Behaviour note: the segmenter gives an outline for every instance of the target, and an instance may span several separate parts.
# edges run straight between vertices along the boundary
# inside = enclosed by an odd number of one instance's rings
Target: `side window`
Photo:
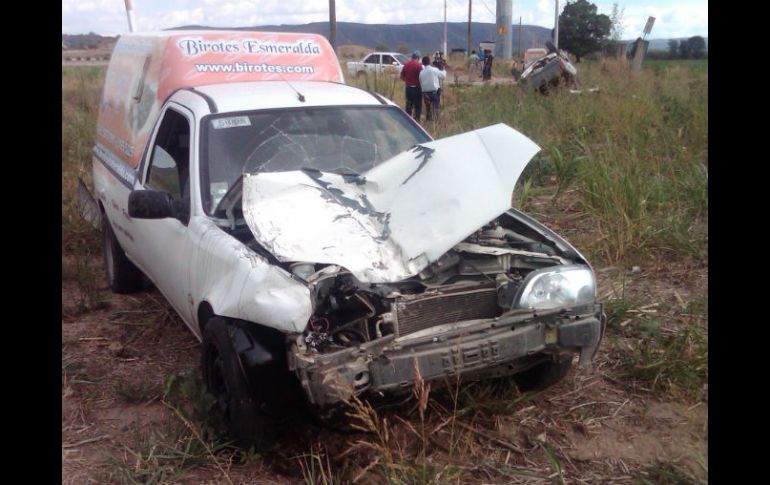
[[[391,65],[395,62],[396,62],[394,58],[392,56],[388,55],[383,55],[382,58],[382,64],[387,65]]]
[[[371,64],[379,64],[379,54],[372,54],[366,58],[364,62],[364,63]]]
[[[153,157],[151,167],[151,172],[147,185],[151,185],[153,189],[166,191],[176,198],[181,198],[181,192],[178,166],[174,159],[162,146],[156,145],[153,151]]]
[[[190,205],[189,168],[190,152],[190,126],[186,117],[172,109],[167,109],[157,133],[156,139],[151,151],[151,157],[146,178],[146,186],[151,189],[168,192],[174,200],[181,202],[180,209],[185,210],[189,215]]]

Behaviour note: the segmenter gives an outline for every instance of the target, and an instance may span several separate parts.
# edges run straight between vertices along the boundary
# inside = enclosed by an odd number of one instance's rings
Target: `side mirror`
[[[149,190],[134,190],[129,194],[128,203],[128,213],[130,217],[142,219],[162,219],[172,217],[177,217],[177,211],[172,196],[168,193],[163,191]]]
[[[399,65],[398,62],[395,61],[393,62],[392,63],[393,66],[397,66]]]

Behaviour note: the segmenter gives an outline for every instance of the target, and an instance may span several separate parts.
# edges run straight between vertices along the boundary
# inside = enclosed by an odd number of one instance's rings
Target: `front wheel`
[[[134,293],[140,291],[142,287],[142,273],[128,258],[118,242],[109,222],[103,213],[102,218],[103,242],[103,252],[106,274],[108,283],[112,291],[119,294],[123,294]]]
[[[224,431],[237,445],[246,449],[253,447],[257,452],[269,449],[275,442],[277,432],[274,421],[266,415],[250,384],[239,356],[233,344],[233,337],[236,330],[233,324],[226,319],[214,316],[207,324],[203,333],[201,365],[204,382],[216,401],[214,412],[224,425]]]
[[[542,390],[555,384],[563,379],[568,373],[572,366],[572,354],[565,356],[559,356],[554,360],[548,360],[513,376],[519,390],[523,391]]]

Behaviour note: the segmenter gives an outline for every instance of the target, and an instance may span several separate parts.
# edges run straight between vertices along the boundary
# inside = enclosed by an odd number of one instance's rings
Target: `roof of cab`
[[[105,81],[97,129],[97,143],[133,168],[137,167],[162,105],[170,95],[178,89],[197,88],[214,84],[277,81],[283,82],[322,81],[326,84],[344,82],[341,68],[333,48],[323,36],[317,34],[258,32],[227,30],[174,30],[158,32],[124,34],[118,41],[113,51]]]
[[[210,85],[198,87],[194,90],[209,97],[215,103],[217,113],[262,109],[316,106],[364,105],[374,105],[387,104],[383,99],[361,89],[338,83],[306,81],[298,81],[289,83],[285,81],[258,81],[248,82]],[[303,97],[304,101],[300,101],[299,94]]]
[[[222,83],[263,80],[306,80],[344,82],[338,60],[332,47],[323,36],[315,34],[258,32],[221,30],[158,31],[145,34],[129,34],[121,38],[116,46],[114,55],[139,50],[146,55],[148,50],[153,50],[150,62],[160,62],[162,67],[158,74],[158,97],[161,102],[173,91],[180,88]]]

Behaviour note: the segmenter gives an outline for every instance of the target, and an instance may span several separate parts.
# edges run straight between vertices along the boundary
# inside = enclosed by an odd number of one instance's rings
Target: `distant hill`
[[[419,49],[425,53],[440,49],[443,42],[443,23],[439,22],[432,23],[395,25],[389,24],[367,24],[347,22],[337,22],[337,45],[350,44],[366,46],[372,49],[380,47],[393,51],[400,50],[410,52],[415,49]],[[97,49],[111,46],[117,37],[105,37],[92,33],[75,35],[62,34],[62,41],[67,49]],[[289,32],[305,32],[319,34],[328,38],[329,32],[328,22],[316,22],[299,25],[271,25],[233,28],[233,30],[243,30]],[[546,41],[551,39],[551,29],[530,25],[521,25],[521,45],[523,50],[533,47],[543,47]],[[467,22],[448,22],[447,27],[448,49],[458,48],[465,49],[467,41]],[[495,39],[496,25],[491,23],[472,22],[472,48],[477,48],[480,41]],[[668,39],[650,39],[649,51],[668,51]],[[519,34],[519,25],[513,24],[512,30],[514,52],[518,50]],[[218,28],[196,25],[189,25],[175,28],[182,30],[200,29],[205,30]],[[704,37],[706,44],[706,51],[708,51],[708,38]]]
[[[102,36],[92,32],[87,34],[78,34],[74,35],[66,34],[62,34],[62,38],[63,48],[79,50],[90,49],[101,49],[111,47],[117,39],[117,37]]]
[[[396,25],[388,24],[366,24],[346,22],[337,22],[337,31],[336,38],[337,44],[353,44],[369,46],[370,48],[383,47],[390,51],[419,49],[424,52],[431,52],[441,48],[443,41],[443,22]],[[303,32],[319,34],[329,38],[329,22],[316,22],[300,25],[271,25],[247,27],[240,27],[235,30],[273,31],[280,32]],[[521,41],[522,49],[544,46],[546,40],[550,39],[550,29],[538,26],[523,25],[521,31]],[[447,46],[450,51],[454,48],[467,48],[467,22],[447,22]],[[495,39],[496,24],[473,22],[471,26],[472,34],[472,49],[477,48],[480,41]],[[519,25],[512,25],[513,51],[517,50],[519,38]],[[189,25],[176,28],[187,30],[216,28],[196,25]]]

